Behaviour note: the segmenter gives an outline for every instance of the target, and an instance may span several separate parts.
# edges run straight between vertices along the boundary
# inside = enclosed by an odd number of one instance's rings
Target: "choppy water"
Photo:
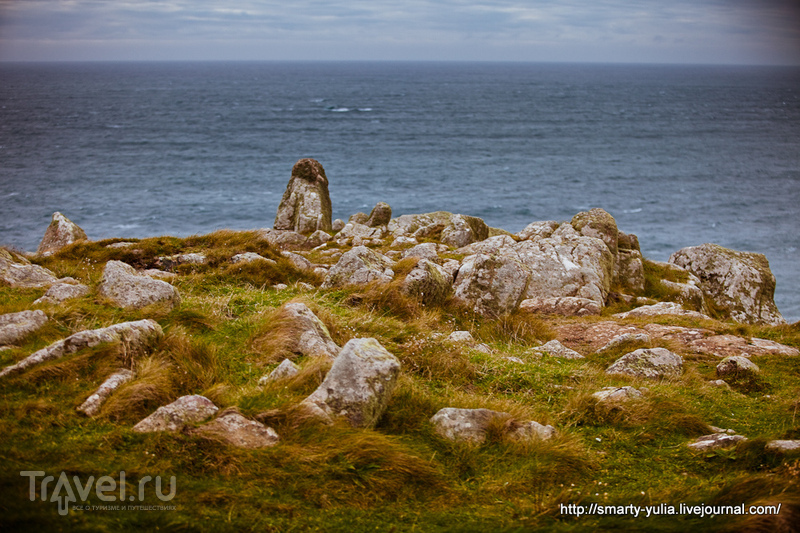
[[[59,210],[84,228],[91,238],[197,234],[221,228],[245,229],[271,226],[292,166],[300,157],[314,157],[322,163],[330,180],[334,217],[343,218],[386,200],[397,214],[446,210],[479,216],[493,226],[517,231],[533,220],[567,220],[578,211],[601,206],[614,215],[621,230],[638,234],[645,256],[661,261],[681,247],[708,242],[766,254],[778,281],[776,300],[787,320],[800,320],[800,71],[796,68],[446,63],[133,63],[125,64],[0,64],[0,244],[35,250],[53,211]]]

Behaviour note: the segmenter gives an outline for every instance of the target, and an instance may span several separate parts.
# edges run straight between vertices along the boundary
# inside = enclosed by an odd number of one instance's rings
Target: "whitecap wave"
[[[363,112],[368,112],[372,111],[372,108],[366,107],[368,108],[358,108],[358,111]]]
[[[138,224],[119,224],[114,226],[112,226],[116,229],[131,229],[136,228],[141,226]]]
[[[623,211],[623,212],[627,214],[638,213],[643,211],[643,208],[636,208],[632,209],[627,209]]]
[[[351,109],[344,107],[339,107],[337,108],[330,108],[328,109],[332,112],[342,113],[351,111],[349,110]]]

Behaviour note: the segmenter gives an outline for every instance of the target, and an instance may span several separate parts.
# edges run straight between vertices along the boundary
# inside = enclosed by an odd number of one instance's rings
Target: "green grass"
[[[575,361],[535,355],[530,348],[555,337],[560,319],[517,314],[490,320],[472,314],[448,299],[425,304],[401,294],[399,284],[321,291],[300,289],[296,281],[320,285],[317,276],[295,269],[254,232],[223,232],[183,239],[167,237],[139,240],[132,248],[108,249],[110,241],[79,243],[39,262],[60,276],[68,275],[93,286],[99,281],[105,261],[116,258],[149,269],[161,255],[202,251],[211,259],[207,265],[177,267],[182,306],[174,310],[122,310],[95,295],[44,308],[52,320],[17,347],[0,352],[0,364],[6,366],[76,331],[144,318],[157,319],[165,334],[149,355],[129,361],[117,345],[100,345],[0,381],[0,526],[5,530],[115,531],[138,529],[168,531],[451,531],[738,530],[755,528],[779,530],[797,516],[800,499],[800,455],[765,451],[767,439],[800,438],[800,358],[754,357],[763,372],[756,380],[733,380],[733,391],[714,387],[716,358],[683,352],[687,369],[679,380],[652,382],[605,375],[604,369],[616,358],[643,345],[631,344]],[[324,321],[338,345],[358,337],[374,337],[401,360],[403,370],[388,408],[374,429],[325,426],[303,417],[295,406],[323,380],[330,362],[296,358],[302,372],[290,380],[261,387],[256,383],[287,355],[281,348],[280,305],[302,300]],[[73,511],[61,517],[54,502],[28,501],[26,470],[40,470],[56,477],[63,471],[83,479],[126,472],[130,495],[144,476],[177,477],[175,511]],[[204,394],[221,408],[232,407],[275,428],[282,440],[275,448],[242,451],[211,439],[181,434],[137,434],[130,427],[153,410],[185,394]],[[483,445],[450,442],[437,435],[429,420],[441,407],[490,408],[557,427],[558,436],[550,441],[522,444],[506,440],[500,427],[492,429]],[[786,505],[779,520],[734,517],[669,517],[569,516],[560,512],[561,504],[746,504],[768,502]],[[707,327],[717,332],[765,338],[800,347],[799,325],[766,328],[667,318],[666,323]],[[137,377],[116,391],[95,418],[84,417],[75,410],[114,370],[122,366],[134,367]],[[705,453],[692,452],[685,444],[709,431],[709,425],[733,429],[751,440],[732,449]],[[607,385],[630,385],[647,390],[641,399],[614,405],[599,404],[590,394]],[[45,290],[0,288],[0,314],[28,309]],[[492,349],[490,354],[443,340],[454,330],[467,330]],[[277,265],[231,266],[229,258],[250,250],[275,260]],[[161,504],[151,489],[142,504]],[[397,267],[404,273],[415,264],[408,260]],[[92,495],[87,505],[109,505]],[[651,287],[647,296],[662,296]]]

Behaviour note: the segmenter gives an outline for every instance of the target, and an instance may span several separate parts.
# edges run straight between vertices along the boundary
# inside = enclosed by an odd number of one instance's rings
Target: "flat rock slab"
[[[592,394],[592,397],[596,398],[599,402],[617,402],[632,399],[636,399],[642,397],[642,391],[630,386],[618,387],[606,387]]]
[[[711,317],[699,312],[683,308],[680,304],[672,302],[660,302],[655,304],[638,307],[630,311],[613,315],[616,318],[622,319],[640,317],[654,317],[666,315],[673,316],[677,316],[701,320],[712,320]]]
[[[532,352],[542,354],[546,354],[555,357],[570,359],[584,359],[583,355],[576,351],[566,347],[557,340],[551,340],[543,345],[532,349]]]
[[[606,370],[606,374],[621,374],[636,377],[653,379],[677,377],[681,375],[683,362],[682,357],[664,348],[643,348],[626,354],[616,361]]]
[[[624,344],[633,343],[640,343],[649,344],[651,340],[650,336],[646,333],[636,333],[628,332],[615,337],[597,351],[598,354],[609,350]]]
[[[438,434],[449,440],[480,443],[485,441],[488,428],[495,423],[502,422],[505,435],[512,440],[545,440],[551,438],[555,433],[555,429],[551,426],[546,426],[534,421],[519,422],[513,420],[509,413],[495,411],[487,409],[476,409],[442,408],[430,420]]]
[[[783,452],[791,452],[800,451],[800,440],[772,440],[767,443],[765,447],[767,450]]]
[[[98,291],[100,295],[108,298],[117,305],[124,308],[138,309],[152,304],[161,304],[171,309],[180,304],[180,297],[176,289],[171,284],[139,273],[132,267],[126,263],[111,260],[107,262]]]
[[[101,384],[101,385],[77,410],[88,416],[94,416],[99,411],[103,404],[117,388],[126,383],[134,378],[134,374],[131,370],[125,369],[121,369],[113,374]]]
[[[400,361],[373,338],[351,339],[342,349],[324,380],[316,390],[301,403],[309,413],[331,423],[335,417],[343,417],[354,427],[373,427],[386,408],[400,372]]]
[[[51,286],[45,294],[34,302],[34,304],[46,303],[53,304],[57,304],[70,299],[80,298],[86,295],[90,292],[90,288],[86,285],[75,282],[67,282],[60,280]]]
[[[256,449],[274,446],[279,442],[279,435],[271,428],[257,421],[250,420],[234,410],[229,410],[220,414],[216,419],[190,431],[189,434],[219,439],[233,446],[250,449]]]
[[[692,341],[688,346],[693,350],[719,357],[736,356],[746,356],[744,357],[771,355],[794,357],[800,355],[800,351],[796,348],[791,347],[772,341],[757,338],[747,339],[732,335],[714,335]]]
[[[144,352],[148,345],[164,333],[158,323],[150,319],[122,323],[103,328],[79,332],[46,347],[13,365],[8,366],[0,371],[0,377],[15,373],[21,372],[31,367],[44,362],[57,359],[76,352],[84,348],[96,346],[102,343],[121,342],[125,344],[128,353],[135,354]]]
[[[19,312],[0,315],[0,346],[14,344],[20,341],[30,334],[36,331],[46,324],[48,320],[47,314],[40,310],[27,310]]]
[[[688,444],[688,447],[696,451],[706,451],[714,449],[726,448],[734,446],[739,442],[748,440],[746,438],[740,435],[732,435],[725,433],[714,433],[714,434],[702,436],[697,439],[693,442]]]
[[[133,431],[141,433],[164,431],[180,431],[185,425],[201,423],[211,417],[218,411],[218,407],[205,397],[198,395],[182,396],[168,405],[160,407],[150,415],[133,426]]]

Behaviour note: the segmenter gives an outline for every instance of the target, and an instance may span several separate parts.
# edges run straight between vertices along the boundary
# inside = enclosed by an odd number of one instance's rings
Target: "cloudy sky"
[[[0,0],[0,60],[474,60],[782,64],[800,64],[800,0],[355,0],[240,0]]]

